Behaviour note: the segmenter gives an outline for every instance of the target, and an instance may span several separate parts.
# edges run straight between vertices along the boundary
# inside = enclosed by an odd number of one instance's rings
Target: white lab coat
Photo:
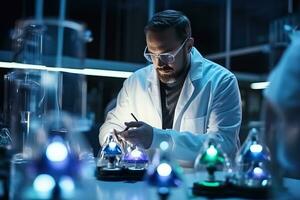
[[[125,128],[124,122],[134,121],[130,113],[134,113],[139,121],[143,121],[154,127],[153,132],[154,136],[150,149],[158,148],[161,141],[168,141],[172,151],[172,158],[176,159],[182,166],[193,166],[196,157],[200,149],[208,134],[214,134],[221,145],[223,150],[232,158],[235,154],[239,145],[239,139],[238,135],[241,122],[241,100],[237,81],[234,75],[225,68],[202,57],[194,46],[191,52],[191,68],[184,83],[175,111],[172,130],[162,130],[162,117],[159,81],[153,65],[150,65],[137,71],[125,81],[123,87],[118,95],[116,108],[109,112],[105,122],[100,129],[99,139],[102,146],[107,136],[113,129],[122,130]]]

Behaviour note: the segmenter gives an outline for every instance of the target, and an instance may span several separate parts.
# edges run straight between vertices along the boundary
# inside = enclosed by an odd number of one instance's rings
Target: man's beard
[[[189,65],[182,68],[178,71],[177,71],[172,68],[168,66],[160,67],[161,68],[156,68],[156,70],[159,80],[164,83],[173,83],[179,79],[180,79],[184,76],[186,76],[187,72],[189,69]]]
[[[167,65],[160,67],[156,68],[156,70],[159,80],[164,83],[173,83],[177,80],[184,76],[186,76],[187,72],[188,71],[190,67],[190,63],[187,57],[184,60],[183,58],[182,65],[185,66],[178,70],[173,70],[175,69]]]
[[[173,69],[167,66],[166,67],[158,68],[156,68],[156,70],[159,80],[163,82],[164,83],[170,83],[175,82],[179,75],[178,71],[176,71]]]

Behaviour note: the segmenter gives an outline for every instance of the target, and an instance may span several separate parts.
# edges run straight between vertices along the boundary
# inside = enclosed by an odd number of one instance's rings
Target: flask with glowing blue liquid
[[[171,156],[169,150],[169,145],[166,141],[162,141],[164,142],[161,142],[159,151],[157,151],[153,158],[151,165],[149,165],[146,176],[146,180],[148,184],[157,188],[157,192],[161,200],[162,199],[167,199],[169,196],[171,192],[171,188],[176,188],[183,184],[182,173],[183,173],[182,169],[171,159]]]
[[[86,155],[90,155],[93,153],[79,131],[77,130],[81,127],[76,127],[77,121],[75,117],[72,117],[65,113],[61,113],[54,112],[44,117],[42,121],[39,118],[32,121],[31,130],[26,144],[27,148],[22,157],[22,161],[26,157],[26,163],[22,165],[22,169],[18,167],[18,163],[14,162],[12,167],[11,188],[14,189],[10,197],[14,199],[75,199],[83,197],[81,191],[84,186],[82,182],[88,178],[92,178],[95,168],[94,164],[90,164],[93,158],[89,159]],[[18,174],[22,172],[22,182],[18,182]],[[19,191],[15,191],[14,186],[19,186]]]
[[[238,152],[235,160],[236,166],[236,181],[238,185],[242,185],[248,187],[265,187],[271,185],[270,166],[270,162],[271,160],[269,151],[267,147],[264,143],[259,134],[259,132],[256,128],[252,128],[249,133],[247,138],[241,148]]]
[[[103,147],[100,151],[100,155],[98,155],[98,158],[97,167],[100,167],[107,170],[121,170],[120,163],[123,153],[123,151],[120,145],[111,133],[107,138],[105,143],[104,143]]]
[[[141,148],[137,146],[133,146],[131,145],[130,147],[129,145],[125,151],[126,152],[124,156],[123,157],[122,162],[125,167],[129,169],[136,170],[143,170],[147,168],[149,160],[148,156],[144,149]]]

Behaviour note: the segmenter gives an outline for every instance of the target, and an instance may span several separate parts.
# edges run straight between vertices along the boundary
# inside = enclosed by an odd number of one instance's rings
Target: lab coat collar
[[[185,106],[185,102],[186,102],[191,98],[195,88],[195,85],[197,80],[201,79],[202,75],[202,67],[203,59],[202,55],[198,52],[196,48],[193,47],[191,51],[191,68],[188,74],[184,84],[180,95],[178,101],[175,111],[174,116],[173,127],[179,127],[179,122],[178,118]],[[159,82],[156,71],[153,65],[150,65],[149,75],[147,81],[148,79],[148,86],[147,86],[150,96],[151,99],[160,119],[162,119],[161,103],[160,96],[160,91]]]
[[[191,68],[188,75],[189,75],[189,77],[192,82],[194,81],[202,78],[202,73],[203,69],[202,65],[204,57],[203,59],[203,57],[198,50],[194,47],[193,47],[191,51]]]

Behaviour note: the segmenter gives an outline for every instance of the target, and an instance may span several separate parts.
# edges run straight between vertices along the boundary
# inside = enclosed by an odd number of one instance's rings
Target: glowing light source
[[[49,87],[54,87],[57,82],[58,82],[58,78],[57,74],[50,73],[46,72],[45,72],[43,73],[42,74],[41,80],[42,84],[43,85]]]
[[[172,169],[170,165],[166,163],[161,163],[157,168],[157,173],[161,176],[165,177],[170,175],[172,171]]]
[[[46,151],[46,155],[49,160],[53,162],[60,162],[65,160],[68,154],[67,148],[66,147],[63,143],[59,142],[56,141],[49,144]]]
[[[263,174],[264,173],[262,168],[258,167],[255,167],[253,170],[253,174],[257,177],[261,177]]]
[[[250,87],[252,88],[250,89],[264,89],[268,87],[270,83],[271,82],[257,82],[255,83],[251,83]]]
[[[262,152],[262,148],[263,149],[261,145],[259,144],[252,144],[250,147],[250,151],[253,153],[258,153]]]
[[[116,148],[117,144],[114,142],[110,142],[109,145],[110,150],[114,150]]]
[[[134,149],[134,150],[130,152],[131,156],[135,159],[137,159],[141,158],[142,154],[142,152],[137,149]]]
[[[129,163],[133,163],[138,164],[136,163],[142,164],[146,164],[148,161],[148,155],[141,149],[137,147],[136,147],[132,150],[133,149],[129,147],[128,151],[125,155],[123,159],[124,161],[125,162],[129,164]]]
[[[47,67],[43,65],[35,65],[18,63],[10,62],[0,62],[0,68],[19,69],[31,69],[48,71],[53,72],[64,72],[76,74],[89,75],[107,77],[127,78],[134,72],[121,71],[113,70],[89,69],[91,68],[77,69],[58,67]]]
[[[160,143],[160,149],[164,151],[166,151],[169,147],[169,146],[168,142],[164,141]]]
[[[74,191],[75,186],[73,181],[70,177],[66,176],[64,176],[60,179],[59,184],[60,188],[64,191],[70,192]]]
[[[268,180],[263,180],[261,184],[263,186],[267,186],[268,184]]]
[[[216,181],[215,182],[211,181],[204,181],[199,183],[201,184],[208,187],[216,187],[220,186],[220,182]]]
[[[53,177],[47,174],[39,174],[35,179],[33,183],[33,187],[35,191],[42,193],[47,193],[52,191],[55,186],[55,181]]]
[[[217,154],[218,153],[216,149],[213,145],[209,145],[211,146],[207,149],[207,155],[211,157],[215,157]]]

